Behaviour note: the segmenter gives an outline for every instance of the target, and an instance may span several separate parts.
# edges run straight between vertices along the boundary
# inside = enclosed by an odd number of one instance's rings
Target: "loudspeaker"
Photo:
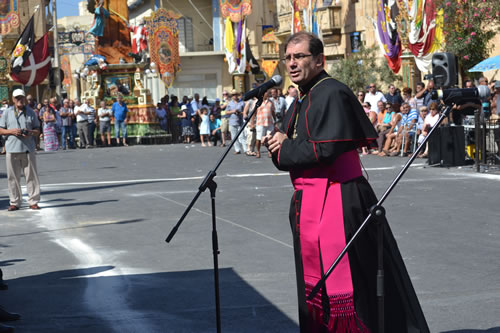
[[[465,141],[464,126],[449,126],[438,128],[428,141],[429,147],[428,161],[429,165],[434,165],[438,164],[443,167],[457,166],[461,166],[465,164]]]
[[[453,86],[457,84],[457,63],[454,54],[442,52],[443,53],[434,53],[432,59],[432,70],[435,86],[438,88],[448,88]]]

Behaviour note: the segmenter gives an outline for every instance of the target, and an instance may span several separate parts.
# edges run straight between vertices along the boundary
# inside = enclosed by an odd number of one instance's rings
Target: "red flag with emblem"
[[[35,86],[42,82],[48,75],[50,68],[50,62],[51,58],[49,55],[48,34],[46,34],[37,41],[34,45],[31,53],[24,62],[21,71],[18,73],[11,72],[11,76],[13,80],[27,86]]]

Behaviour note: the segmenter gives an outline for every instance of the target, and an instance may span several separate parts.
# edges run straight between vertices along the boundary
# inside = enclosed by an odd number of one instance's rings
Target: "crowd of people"
[[[389,85],[388,92],[384,94],[378,90],[375,83],[371,83],[366,89],[357,92],[358,99],[376,130],[378,134],[377,143],[369,149],[363,147],[362,155],[375,154],[379,156],[407,156],[416,145],[422,143],[429,131],[439,120],[442,110],[443,102],[438,99],[434,99],[432,91],[436,90],[432,79],[426,85],[421,82],[417,83],[415,92],[410,88],[406,87],[401,90],[397,89],[393,84]],[[473,115],[475,110],[482,110],[483,114],[493,120],[498,120],[497,107],[500,97],[500,81],[492,81],[489,85],[487,79],[483,77],[478,80],[478,85],[486,85],[490,90],[490,98],[481,105],[474,99],[464,99],[453,105],[450,116],[444,119],[441,125],[462,125],[467,116]],[[471,80],[464,80],[464,88],[474,88],[476,84]],[[428,153],[428,146],[420,153],[418,157],[427,157]]]
[[[198,93],[193,96],[183,96],[181,103],[176,96],[165,96],[157,106],[156,114],[162,125],[162,128],[171,133],[173,143],[185,143],[200,142],[202,147],[218,146],[225,147],[231,139],[235,137],[245,122],[249,119],[248,125],[238,138],[234,145],[234,154],[244,154],[261,158],[261,143],[262,137],[274,131],[275,126],[279,124],[286,111],[297,95],[297,90],[294,86],[290,86],[285,97],[280,88],[273,88],[265,93],[262,104],[252,114],[257,98],[244,102],[240,93],[234,89],[230,91],[224,90],[222,99],[217,98],[214,104],[210,104],[205,96],[201,101]]]
[[[101,100],[97,109],[92,105],[90,100],[70,99],[66,98],[59,102],[55,97],[38,102],[30,94],[25,97],[27,107],[34,111],[40,124],[40,132],[35,138],[37,150],[54,151],[79,148],[84,149],[96,147],[98,143],[102,146],[111,146],[111,120],[114,119],[115,136],[117,145],[127,146],[127,106],[123,100],[122,96],[118,95],[111,108],[107,107],[106,102]],[[5,111],[10,108],[8,100],[4,99],[0,111],[0,119]],[[1,154],[5,154],[5,146],[3,146]],[[97,136],[97,129],[99,129],[99,136]]]
[[[431,127],[438,121],[442,105],[440,101],[432,98],[435,83],[431,80],[426,84],[419,82],[416,86],[416,92],[405,86],[401,91],[393,84],[389,85],[387,93],[378,90],[376,83],[371,83],[364,89],[357,92],[358,99],[378,134],[377,144],[361,150],[362,155],[373,154],[380,156],[405,156],[414,150],[416,144],[421,143]],[[36,148],[48,151],[118,145],[128,146],[127,139],[127,115],[128,109],[121,96],[117,97],[111,108],[107,107],[106,102],[102,100],[96,110],[89,102],[76,99],[65,99],[60,102],[54,97],[38,103],[31,95],[26,95],[26,104],[36,112],[41,126],[41,133],[36,139]],[[181,101],[176,95],[165,95],[157,105],[156,115],[162,130],[172,135],[172,143],[201,143],[201,147],[220,146],[224,147],[239,131],[253,109],[257,98],[245,102],[241,100],[242,94],[234,89],[230,91],[224,90],[221,99],[217,98],[214,103],[210,103],[206,97],[201,98],[197,93],[192,96],[183,96]],[[298,94],[298,90],[293,86],[289,86],[285,94],[278,88],[272,88],[265,95],[261,106],[257,108],[244,130],[234,145],[234,154],[244,154],[261,158],[261,138],[274,131]],[[465,101],[454,106],[450,117],[441,124],[463,125],[465,116],[473,114],[473,110],[482,108],[476,101]],[[488,85],[491,90],[489,113],[496,119],[498,99],[500,95],[500,81],[493,81],[489,84],[487,78],[479,78],[478,85]],[[0,108],[0,116],[9,106],[9,102],[4,99]],[[464,88],[475,87],[473,80],[465,80]],[[112,119],[114,119],[115,138],[114,143],[111,137]],[[428,148],[418,156],[427,158]],[[6,153],[3,146],[2,154]]]
[[[431,79],[426,85],[421,82],[417,83],[415,93],[411,88],[405,87],[401,90],[393,84],[389,85],[388,90],[385,94],[377,88],[375,83],[369,84],[365,89],[357,92],[358,99],[378,134],[377,142],[369,148],[362,148],[361,155],[374,154],[380,156],[407,156],[421,143],[439,119],[442,111],[442,101],[433,98],[434,83]],[[229,140],[237,134],[255,106],[256,98],[245,102],[241,100],[241,94],[233,89],[231,92],[224,90],[222,99],[216,99],[212,106],[205,97],[200,100],[200,95],[184,96],[179,104],[177,96],[165,96],[157,106],[157,117],[164,120],[162,128],[171,133],[173,143],[184,143],[201,142],[202,147],[215,146],[225,146]],[[263,102],[250,119],[247,126],[234,145],[234,154],[244,154],[261,158],[261,139],[279,126],[289,107],[299,93],[294,86],[289,86],[284,96],[279,88],[270,89],[264,96]],[[473,115],[474,110],[484,107],[473,100],[464,100],[453,106],[450,116],[443,121],[442,125],[462,125],[467,115]],[[497,106],[500,95],[500,81],[493,81],[489,84],[487,78],[479,78],[478,85],[489,85],[491,92],[489,100],[489,115],[493,119],[497,119]],[[476,84],[471,80],[466,80],[463,88],[473,88]],[[428,154],[428,147],[418,155],[424,159]]]

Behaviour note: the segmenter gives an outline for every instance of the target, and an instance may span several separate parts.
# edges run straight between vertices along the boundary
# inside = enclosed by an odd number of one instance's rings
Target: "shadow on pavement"
[[[9,291],[2,293],[1,303],[7,310],[21,313],[23,319],[12,323],[18,332],[195,332],[216,332],[213,270],[201,270],[144,274],[118,275],[121,271],[113,266],[101,266],[84,269],[66,270],[8,280]],[[298,325],[244,280],[231,268],[220,269],[222,332],[298,332]]]
[[[12,259],[8,260],[0,261],[0,267],[4,267],[13,265],[18,262],[23,262],[27,260],[25,259]]]
[[[0,235],[0,238],[5,238],[21,236],[30,235],[36,234],[49,233],[57,231],[69,230],[78,229],[107,226],[114,225],[119,225],[135,223],[140,222],[145,220],[143,219],[132,219],[130,220],[126,220],[114,222],[99,223],[95,224],[90,224],[74,226],[62,228],[53,229],[22,233],[12,234]]]
[[[63,207],[82,206],[90,206],[105,203],[113,202],[117,202],[120,200],[103,200],[99,201],[87,201],[71,203],[68,203],[56,205],[42,206],[42,210],[44,208],[54,208]]]

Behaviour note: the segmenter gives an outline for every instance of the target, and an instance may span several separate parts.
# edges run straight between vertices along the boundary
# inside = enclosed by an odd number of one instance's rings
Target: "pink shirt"
[[[271,112],[274,107],[273,103],[271,101],[267,100],[257,111],[257,118],[256,125],[259,126],[270,126],[274,124],[273,118],[272,116],[272,112]]]

